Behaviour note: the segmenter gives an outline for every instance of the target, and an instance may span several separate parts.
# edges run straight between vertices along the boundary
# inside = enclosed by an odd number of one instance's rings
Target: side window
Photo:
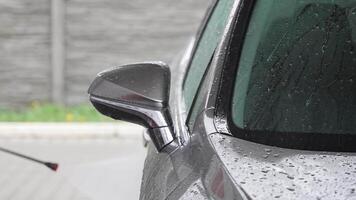
[[[205,93],[207,89],[208,83],[208,79],[207,75],[209,72],[210,67],[208,67],[207,66],[207,70],[204,72],[203,79],[200,85],[194,101],[190,112],[188,118],[189,116],[187,123],[189,130],[193,130],[193,129],[196,119],[200,113],[204,108],[204,104],[203,104],[206,93]],[[211,62],[213,57],[212,56],[208,65],[209,66],[210,66]]]
[[[183,89],[183,93],[186,107],[189,111],[193,103],[193,101],[205,72],[213,55],[214,51],[218,44],[221,38],[221,36],[226,25],[229,14],[234,0],[219,0],[207,24],[198,44],[193,58],[186,78],[184,84]]]

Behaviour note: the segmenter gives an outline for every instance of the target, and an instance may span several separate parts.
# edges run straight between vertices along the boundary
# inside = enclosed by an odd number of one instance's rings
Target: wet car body
[[[297,139],[291,134],[278,135],[279,140],[273,144],[272,139],[256,137],[249,138],[245,135],[234,137],[233,131],[227,110],[231,108],[231,94],[236,72],[236,67],[232,67],[231,62],[236,62],[236,58],[231,55],[240,53],[242,44],[246,33],[250,15],[253,9],[254,1],[234,0],[221,38],[201,81],[193,103],[192,110],[187,111],[183,100],[182,89],[191,61],[210,15],[217,3],[213,3],[198,34],[181,56],[171,65],[172,75],[169,107],[175,136],[173,141],[164,146],[163,150],[157,151],[153,143],[149,144],[147,157],[145,163],[142,182],[140,199],[356,199],[356,160],[354,151],[355,137],[351,136],[341,137],[330,134],[317,145],[311,145],[307,142],[310,138],[299,135]],[[283,140],[296,139],[294,144],[284,144]],[[330,144],[330,140],[339,141],[334,144]],[[276,137],[271,134],[271,138]]]
[[[231,25],[238,15],[248,16],[241,8],[243,1],[236,1],[231,13],[230,24],[226,29],[218,50],[211,63],[200,91],[204,99],[201,105],[194,105],[200,107],[193,131],[190,133],[185,130],[184,111],[181,107],[182,84],[189,60],[194,50],[194,43],[190,45],[179,62],[172,65],[173,75],[177,80],[171,81],[177,85],[172,86],[171,103],[176,127],[183,135],[180,147],[173,152],[166,154],[157,153],[154,148],[150,149],[145,165],[141,194],[141,199],[349,199],[356,198],[356,172],[355,167],[356,159],[354,153],[345,153],[299,150],[275,147],[251,142],[233,137],[226,126],[226,119],[218,117],[216,113],[216,102],[218,87],[221,76],[225,56],[228,52],[224,51],[228,45],[228,38],[232,31]]]

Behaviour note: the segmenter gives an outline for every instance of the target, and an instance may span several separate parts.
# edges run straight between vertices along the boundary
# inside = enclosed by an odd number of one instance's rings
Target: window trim
[[[220,133],[234,136],[241,139],[267,145],[285,148],[305,150],[324,151],[331,151],[356,152],[356,134],[336,134],[314,133],[279,132],[267,131],[253,131],[241,129],[235,125],[232,119],[232,101],[237,72],[245,37],[256,0],[243,0],[239,13],[234,23],[234,27],[231,35],[229,44],[227,46],[227,53],[224,59],[217,94],[216,103],[215,101],[216,108],[214,116],[216,127],[223,127],[218,130]],[[232,73],[234,76],[230,77]]]

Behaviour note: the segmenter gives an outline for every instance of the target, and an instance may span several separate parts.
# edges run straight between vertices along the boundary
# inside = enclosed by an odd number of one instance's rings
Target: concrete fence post
[[[64,82],[65,52],[64,29],[64,0],[51,0],[51,61],[52,83],[51,90],[52,100],[54,103],[63,104],[64,102]]]

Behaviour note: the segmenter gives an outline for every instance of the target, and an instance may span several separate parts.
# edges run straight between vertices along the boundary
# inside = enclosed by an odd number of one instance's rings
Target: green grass
[[[12,110],[8,109],[0,109],[0,121],[13,122],[97,122],[112,121],[111,119],[98,113],[93,106],[89,105],[82,105],[66,107],[52,104],[41,104],[34,102],[31,106],[26,109],[19,111]]]

